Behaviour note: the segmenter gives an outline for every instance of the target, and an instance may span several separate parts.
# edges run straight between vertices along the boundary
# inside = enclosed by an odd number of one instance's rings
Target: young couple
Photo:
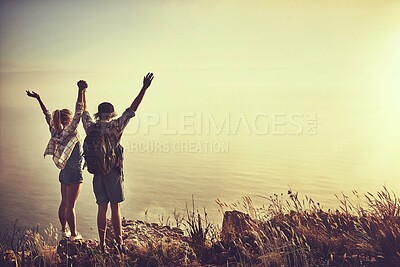
[[[51,155],[56,166],[60,169],[59,178],[61,185],[61,202],[59,207],[58,214],[61,225],[62,237],[74,241],[82,238],[76,227],[75,205],[78,198],[83,180],[82,173],[82,151],[80,139],[77,131],[77,127],[81,118],[87,135],[94,126],[100,126],[101,130],[107,137],[112,147],[120,152],[112,169],[106,174],[94,174],[93,183],[93,189],[98,207],[97,221],[101,250],[105,249],[106,215],[109,202],[111,209],[111,219],[117,244],[121,247],[123,242],[122,238],[120,204],[124,199],[123,184],[124,180],[123,173],[123,161],[122,148],[119,143],[124,129],[135,113],[154,77],[151,72],[144,77],[142,89],[132,103],[119,118],[115,119],[116,115],[113,105],[107,102],[101,103],[98,107],[98,111],[94,116],[97,121],[93,121],[87,109],[86,100],[86,90],[88,86],[86,82],[81,79],[78,83],[78,94],[74,116],[69,109],[55,110],[52,115],[44,104],[39,95],[32,91],[26,91],[27,95],[37,99],[48,123],[51,137],[43,155]]]

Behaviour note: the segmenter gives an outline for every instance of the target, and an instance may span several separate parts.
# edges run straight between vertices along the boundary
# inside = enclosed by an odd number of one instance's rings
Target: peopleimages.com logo
[[[270,135],[279,136],[293,136],[308,135],[312,136],[317,134],[317,115],[315,112],[299,113],[285,113],[281,112],[271,113],[243,113],[238,112],[222,113],[200,112],[187,112],[178,114],[170,112],[163,113],[142,113],[135,118],[125,131],[123,143],[125,148],[125,152],[132,153],[226,153],[230,151],[230,137],[239,136],[266,136]]]
[[[163,135],[206,135],[213,136],[245,134],[250,135],[313,135],[317,134],[317,113],[313,112],[303,113],[286,113],[282,112],[270,113],[224,113],[196,112],[188,112],[176,114],[166,112],[164,113],[145,113],[141,114],[135,118],[136,123],[128,129],[127,134],[141,134],[148,135],[153,132],[157,132]]]

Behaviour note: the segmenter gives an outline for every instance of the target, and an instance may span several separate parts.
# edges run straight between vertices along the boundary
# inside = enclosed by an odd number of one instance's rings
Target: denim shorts
[[[61,184],[68,184],[66,185],[73,184],[81,183],[83,182],[83,178],[82,173],[83,172],[72,169],[64,168],[66,169],[61,170],[59,176],[59,180]]]
[[[123,171],[119,168],[113,168],[110,173],[104,176],[102,175],[95,174],[93,180],[93,189],[96,199],[96,203],[100,205],[104,205],[109,203],[109,202],[113,204],[118,203],[124,201],[124,182]]]

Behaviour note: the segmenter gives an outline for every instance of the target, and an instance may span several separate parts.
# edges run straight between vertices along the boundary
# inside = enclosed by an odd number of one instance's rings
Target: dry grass
[[[319,204],[308,198],[300,200],[297,193],[289,190],[287,200],[283,194],[264,198],[270,203],[267,207],[255,209],[250,198],[243,198],[242,203],[236,203],[232,206],[219,202],[221,209],[233,208],[242,210],[251,215],[252,219],[257,223],[252,234],[239,237],[232,241],[237,252],[234,254],[235,260],[243,265],[250,264],[259,264],[265,266],[400,266],[400,200],[394,192],[390,193],[385,187],[376,196],[370,193],[365,194],[365,200],[361,201],[356,191],[354,191],[355,201],[344,195],[337,197],[340,203],[339,208],[335,211],[323,210]]]
[[[337,197],[339,204],[337,210],[326,210],[309,198],[300,199],[298,193],[289,190],[287,195],[281,194],[263,198],[267,204],[261,207],[255,207],[250,197],[244,197],[242,201],[229,205],[217,200],[222,214],[226,210],[241,210],[247,229],[230,235],[220,235],[221,231],[219,227],[208,221],[206,211],[200,213],[193,202],[191,208],[187,208],[185,213],[174,212],[173,217],[177,226],[184,227],[191,242],[172,241],[167,238],[147,244],[144,249],[131,250],[122,255],[118,253],[101,254],[95,245],[85,244],[73,260],[79,266],[91,265],[102,266],[198,266],[211,264],[217,266],[400,266],[400,198],[385,188],[376,194],[368,193],[361,198],[355,190],[351,198],[343,194]],[[39,234],[37,228],[25,229],[18,227],[16,222],[13,228],[0,233],[0,255],[10,255],[4,252],[15,251],[15,260],[21,266],[31,266],[46,263],[47,266],[53,266],[63,261],[56,252],[57,230],[51,227],[45,230],[45,237]],[[159,221],[165,224],[173,224],[162,217]],[[5,262],[2,258],[0,264]]]
[[[42,265],[45,263],[53,263],[58,262],[58,256],[53,246],[57,243],[57,229],[50,224],[50,227],[45,229],[46,239],[39,232],[39,227],[37,226],[30,229],[26,229],[18,225],[18,220],[15,220],[12,228],[0,233],[0,252],[2,255],[7,254],[9,257],[11,262],[13,262],[18,266]],[[0,260],[4,260],[4,258]]]

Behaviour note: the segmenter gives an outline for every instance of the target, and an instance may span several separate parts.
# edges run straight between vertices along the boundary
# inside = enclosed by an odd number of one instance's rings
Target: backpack
[[[85,163],[84,167],[86,166],[89,173],[94,174],[103,175],[107,175],[115,166],[117,162],[118,158],[116,150],[112,145],[110,141],[109,136],[104,132],[100,123],[95,123],[88,131],[87,135],[84,140],[83,147],[83,155],[85,159]]]

